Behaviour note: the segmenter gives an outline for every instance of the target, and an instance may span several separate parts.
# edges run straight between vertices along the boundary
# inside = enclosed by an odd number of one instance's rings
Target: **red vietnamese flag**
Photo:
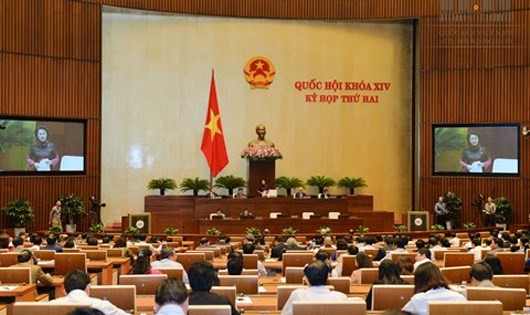
[[[221,122],[215,86],[214,73],[212,69],[212,75],[208,108],[201,147],[201,149],[210,167],[211,174],[214,178],[228,163],[228,158],[224,138],[223,130]]]

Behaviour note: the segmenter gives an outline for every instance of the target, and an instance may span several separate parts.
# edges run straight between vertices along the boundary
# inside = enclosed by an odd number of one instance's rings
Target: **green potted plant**
[[[281,231],[285,234],[289,236],[295,236],[295,235],[297,231],[292,228],[293,227],[289,227],[284,229]]]
[[[437,224],[435,224],[431,226],[431,230],[438,231],[444,230],[445,229],[443,225]]]
[[[138,236],[139,230],[137,227],[133,226],[130,226],[126,228],[125,231],[126,234],[131,234],[132,236],[133,241],[136,241]]]
[[[63,231],[62,226],[61,226],[55,225],[57,226],[51,226],[49,229],[50,232],[59,233]]]
[[[175,228],[169,227],[165,229],[164,232],[165,233],[168,235],[175,235],[177,234],[179,230]]]
[[[235,189],[246,186],[246,182],[243,178],[239,177],[236,177],[232,175],[228,175],[226,176],[222,176],[217,178],[215,182],[216,182],[215,187],[228,189],[228,193],[230,197],[231,196],[233,195],[234,188]]]
[[[496,206],[495,218],[497,226],[501,228],[506,229],[511,220],[512,208],[512,206],[510,202],[507,198],[503,197],[499,197],[493,200],[493,201]]]
[[[175,180],[170,178],[157,178],[149,181],[147,188],[151,190],[156,190],[157,188],[160,192],[161,196],[165,195],[166,190],[173,190],[177,188],[177,184]]]
[[[276,178],[275,183],[277,188],[282,188],[286,190],[287,196],[291,196],[292,189],[295,189],[299,187],[304,187],[304,183],[303,182],[300,178],[294,177],[281,176],[281,177]]]
[[[469,230],[474,228],[477,226],[472,222],[468,222],[470,223],[464,223],[463,226],[466,230]]]
[[[15,235],[18,235],[21,231],[25,231],[26,224],[34,218],[34,213],[29,201],[22,199],[14,199],[13,201],[9,202],[7,206],[3,208],[3,210],[7,217],[11,219],[13,223],[15,230]]]
[[[360,233],[367,233],[369,232],[369,228],[367,227],[363,227],[365,226],[360,225],[357,230]]]
[[[255,227],[250,227],[246,229],[245,232],[247,234],[255,235],[259,235],[261,233],[259,229]]]
[[[313,186],[318,187],[319,193],[323,193],[324,189],[327,187],[335,186],[336,184],[335,180],[329,177],[323,176],[311,176],[305,183],[309,186]]]
[[[138,228],[133,226],[130,226],[126,228],[125,233],[129,234],[133,234],[134,235],[138,234],[139,230]]]
[[[343,188],[349,189],[349,194],[352,195],[354,194],[356,188],[360,188],[367,187],[366,181],[363,178],[359,177],[342,177],[338,182],[338,187]]]
[[[98,224],[94,224],[89,227],[90,232],[95,233],[103,233],[104,231],[104,227],[102,225]]]
[[[66,217],[69,223],[66,226],[66,232],[76,232],[76,223],[81,217],[85,215],[85,207],[83,201],[81,197],[74,194],[64,194],[59,198],[62,204],[62,209],[61,214]]]
[[[394,229],[398,232],[403,233],[401,232],[406,232],[408,228],[407,227],[406,225],[397,225],[399,226],[394,226]]]
[[[209,229],[205,232],[209,235],[218,235],[222,232],[221,231],[214,227],[213,227]]]
[[[446,204],[446,210],[448,211],[448,215],[449,221],[452,221],[451,225],[453,228],[457,226],[458,221],[460,217],[460,212],[462,208],[462,199],[453,192],[448,191],[444,197],[444,200]]]
[[[184,178],[180,185],[182,193],[190,190],[193,191],[193,196],[196,197],[198,196],[198,192],[202,190],[205,191],[209,190],[210,186],[209,181],[205,179],[200,179],[197,177],[193,179],[191,178]]]

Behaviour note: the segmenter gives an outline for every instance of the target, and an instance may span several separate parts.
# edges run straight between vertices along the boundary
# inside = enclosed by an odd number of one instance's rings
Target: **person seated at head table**
[[[212,187],[208,192],[205,197],[209,199],[216,199],[220,198],[216,191],[216,187]]]
[[[247,195],[244,193],[243,188],[238,188],[237,192],[238,193],[234,194],[233,198],[236,199],[243,199],[247,198]]]
[[[248,208],[246,208],[242,210],[244,211],[239,214],[240,218],[254,218],[254,214],[251,213]]]
[[[304,192],[304,188],[300,187],[299,187],[297,192],[294,194],[294,198],[297,199],[302,199],[306,197],[306,193]]]
[[[267,185],[265,180],[263,178],[260,182],[259,186],[257,190],[257,194],[262,197],[267,197],[268,189],[269,191],[268,185]]]
[[[328,199],[334,197],[330,194],[329,189],[325,188],[323,191],[323,193],[319,194],[318,197],[320,199]]]
[[[225,215],[222,211],[222,210],[218,208],[216,211],[216,212],[210,214],[210,220],[215,219],[213,218],[218,219],[225,219]]]

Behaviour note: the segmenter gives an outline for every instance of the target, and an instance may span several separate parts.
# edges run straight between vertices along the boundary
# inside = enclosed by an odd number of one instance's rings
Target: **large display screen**
[[[77,174],[85,172],[85,130],[86,122],[82,120],[50,120],[8,117],[0,117],[0,175],[38,175],[66,173]]]
[[[513,124],[462,124],[458,125],[433,125],[433,175],[491,176],[519,176],[519,125]]]

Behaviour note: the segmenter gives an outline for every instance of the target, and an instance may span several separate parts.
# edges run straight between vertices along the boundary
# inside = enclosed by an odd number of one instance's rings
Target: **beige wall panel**
[[[102,199],[112,205],[104,216],[105,224],[128,212],[143,212],[143,196],[153,193],[145,189],[148,180],[160,176],[176,178],[179,182],[186,177],[208,178],[209,170],[200,148],[209,92],[211,69],[215,69],[219,104],[230,163],[220,175],[232,174],[247,178],[247,163],[239,157],[240,150],[254,137],[254,125],[261,123],[267,125],[267,137],[276,143],[286,158],[277,162],[277,176],[297,176],[304,180],[314,175],[325,175],[338,179],[344,176],[361,176],[367,180],[369,186],[360,192],[375,195],[375,208],[381,210],[396,210],[396,217],[411,208],[411,64],[412,26],[403,24],[250,20],[245,19],[105,13],[103,19],[102,175]],[[312,80],[324,81],[341,81],[390,82],[392,87],[387,92],[359,91],[360,94],[379,94],[379,104],[305,103],[305,94],[356,94],[351,91],[299,91],[294,88],[295,82]],[[251,89],[244,78],[243,67],[250,58],[261,55],[269,58],[276,68],[276,78],[268,90]]]

